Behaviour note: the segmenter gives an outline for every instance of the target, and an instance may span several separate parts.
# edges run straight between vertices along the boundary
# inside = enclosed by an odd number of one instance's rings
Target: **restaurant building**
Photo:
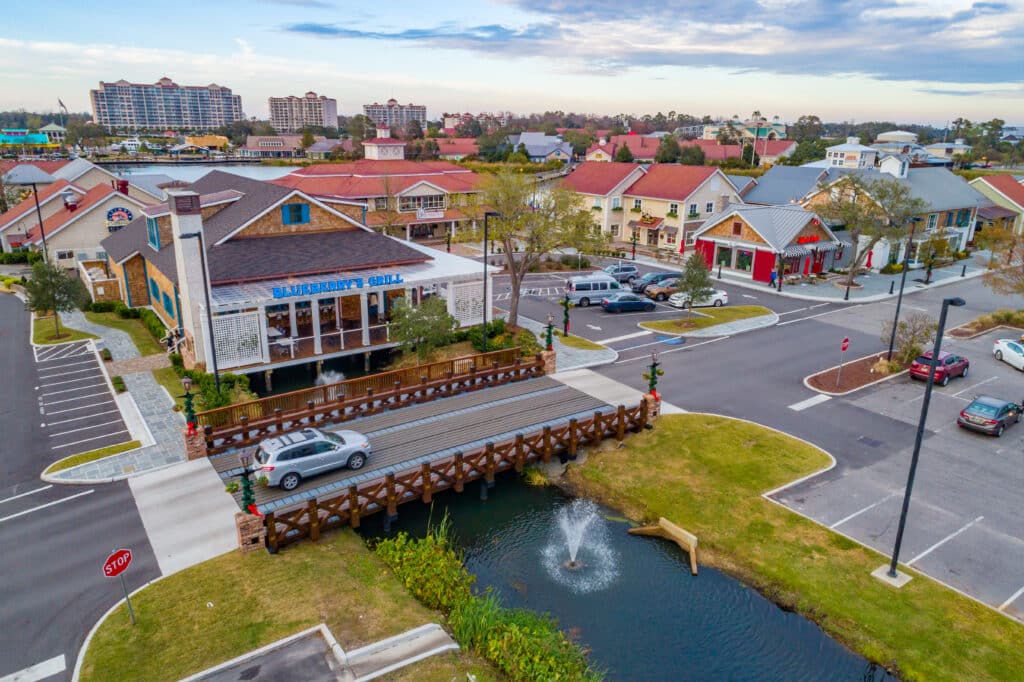
[[[484,309],[482,270],[477,262],[378,234],[362,222],[365,206],[351,202],[324,202],[300,190],[214,171],[187,187],[167,189],[168,202],[143,208],[141,216],[104,241],[109,269],[126,304],[135,307],[149,306],[178,337],[172,341],[187,366],[250,373],[270,370],[354,354],[364,354],[396,346],[390,335],[389,316],[396,299],[402,297],[416,305],[430,296],[442,296],[461,327],[481,321]]]

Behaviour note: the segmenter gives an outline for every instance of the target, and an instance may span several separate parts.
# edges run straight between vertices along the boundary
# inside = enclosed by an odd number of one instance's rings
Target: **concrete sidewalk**
[[[136,505],[162,574],[166,576],[220,555],[238,547],[234,516],[239,510],[232,497],[224,491],[224,482],[217,474],[207,459],[184,462],[129,479],[129,486],[135,499]]]
[[[564,344],[560,340],[558,336],[553,336],[553,348],[556,353],[556,367],[559,372],[585,368],[607,364],[614,361],[618,358],[618,354],[615,350],[608,348],[597,350],[578,349]],[[519,326],[528,329],[538,335],[542,345],[546,330],[546,325],[519,314],[518,319]]]
[[[632,407],[639,404],[643,395],[642,391],[609,378],[588,369],[576,369],[569,371],[560,371],[555,374],[551,375],[553,379],[614,406],[621,405]],[[668,402],[662,401],[661,406],[661,414],[682,414],[686,411]],[[638,373],[638,384],[643,382]]]

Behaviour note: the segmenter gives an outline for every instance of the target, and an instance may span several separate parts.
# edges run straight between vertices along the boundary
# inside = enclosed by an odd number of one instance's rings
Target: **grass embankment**
[[[92,339],[99,338],[94,335],[67,327],[61,323],[60,328],[60,336],[54,337],[54,321],[52,316],[40,318],[33,318],[32,323],[32,343],[38,345],[45,345],[63,343],[87,339]]]
[[[137,440],[127,442],[98,449],[64,458],[55,462],[45,469],[44,474],[49,474],[93,461],[112,455],[131,450],[141,447],[141,443]]]
[[[570,468],[570,482],[579,490],[625,512],[635,520],[648,521],[663,516],[699,536],[701,562],[719,567],[755,586],[778,603],[813,618],[832,635],[874,661],[896,667],[907,680],[1004,680],[1017,678],[1024,665],[1021,625],[920,575],[898,591],[869,575],[887,560],[883,556],[761,497],[762,493],[826,466],[829,459],[815,447],[756,425],[724,418],[690,414],[661,417],[653,430],[629,437],[624,448],[604,447],[590,456],[584,465]]]
[[[973,336],[1001,326],[1024,330],[1024,310],[999,309],[991,313],[979,316],[973,320],[950,331],[950,335],[964,337]]]
[[[553,336],[557,338],[562,345],[582,350],[606,350],[606,347],[602,345],[572,334],[565,338],[562,333],[558,331],[554,331]],[[541,332],[540,337],[543,346],[545,334]]]
[[[420,605],[393,574],[352,531],[326,533],[319,543],[304,542],[273,556],[261,551],[242,555],[234,551],[180,572],[151,585],[131,599],[139,623],[133,627],[123,603],[98,629],[84,657],[81,680],[177,680],[322,622],[326,623],[343,649],[349,650],[439,619],[437,613]],[[388,680],[448,682],[472,674],[480,681],[502,679],[496,671],[471,653],[460,652],[435,656],[391,674]]]
[[[673,333],[682,333],[726,323],[766,315],[770,315],[772,311],[762,306],[748,305],[746,306],[725,306],[717,308],[711,307],[695,310],[695,314],[691,317],[684,313],[685,316],[677,319],[646,322],[641,323],[641,327],[655,331]]]
[[[184,407],[184,400],[181,396],[185,393],[181,380],[173,367],[166,367],[151,371],[157,382],[166,389],[173,399],[178,407]]]
[[[144,356],[163,352],[162,348],[141,320],[136,318],[123,318],[115,312],[98,313],[94,312],[85,312],[84,314],[87,320],[93,323],[102,325],[125,332],[130,336],[140,354]]]

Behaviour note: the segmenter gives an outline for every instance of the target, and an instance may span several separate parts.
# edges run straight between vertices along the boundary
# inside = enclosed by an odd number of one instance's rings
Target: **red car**
[[[940,352],[940,357],[935,369],[934,381],[943,386],[947,385],[951,379],[958,376],[967,377],[970,364],[966,358],[948,352]],[[909,373],[912,378],[927,380],[931,364],[932,351],[926,351],[911,363]]]

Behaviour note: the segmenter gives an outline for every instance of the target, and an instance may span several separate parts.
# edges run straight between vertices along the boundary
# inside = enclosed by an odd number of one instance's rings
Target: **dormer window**
[[[282,206],[282,224],[287,225],[307,224],[310,222],[309,205],[301,203],[299,204],[289,204]]]
[[[146,222],[147,226],[148,242],[151,247],[157,250],[160,250],[160,239],[158,222],[156,218],[151,217],[147,217]]]

